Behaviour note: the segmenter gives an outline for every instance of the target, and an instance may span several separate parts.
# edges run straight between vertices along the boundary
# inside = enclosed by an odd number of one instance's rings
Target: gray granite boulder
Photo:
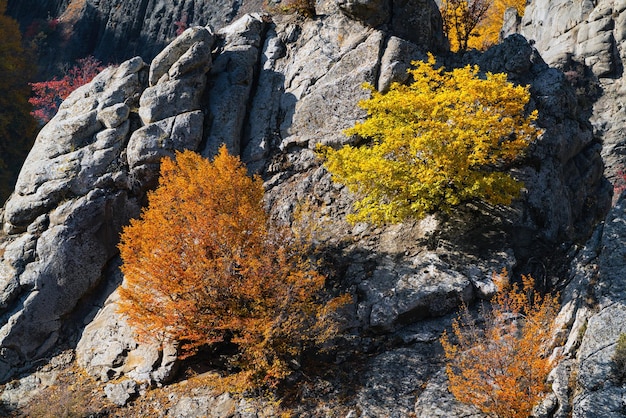
[[[89,373],[103,382],[107,382],[124,376],[134,381],[160,385],[172,378],[178,366],[176,344],[170,344],[162,345],[143,341],[138,342],[132,329],[121,314],[117,313],[117,305],[118,295],[115,291],[106,301],[95,317],[85,328],[76,349],[77,363]]]
[[[206,156],[215,155],[221,145],[225,144],[231,153],[239,156],[242,147],[241,140],[248,111],[248,104],[258,70],[262,44],[262,36],[267,27],[261,16],[256,14],[246,16],[218,32],[224,40],[223,49],[215,61],[209,77],[208,117],[210,121],[205,138],[205,144],[202,154]]]
[[[53,120],[42,129],[20,175],[15,191],[5,206],[3,224],[6,235],[3,240],[4,255],[0,260],[2,275],[2,326],[0,330],[1,378],[5,379],[16,372],[16,368],[32,359],[40,357],[53,348],[59,338],[64,319],[76,306],[80,299],[96,286],[109,259],[116,254],[115,247],[122,224],[139,210],[137,203],[119,186],[125,183],[120,156],[129,137],[129,112],[121,111],[109,129],[98,120],[98,114],[116,113],[111,109],[135,102],[140,94],[143,63],[139,58],[104,71],[89,84],[77,90],[66,100]]]
[[[206,74],[211,67],[212,61],[211,53],[214,41],[214,36],[210,29],[199,27],[192,27],[187,30],[154,58],[150,66],[148,82],[150,86],[143,91],[139,103],[139,114],[144,124],[148,124],[183,113],[200,109],[200,102],[206,83]]]
[[[75,91],[64,101],[55,117],[42,130],[21,171],[15,191],[6,204],[3,213],[2,253],[0,257],[2,324],[0,331],[0,379],[6,379],[16,372],[18,367],[44,355],[54,348],[63,337],[64,320],[103,279],[105,268],[114,257],[121,227],[138,214],[146,190],[155,184],[160,158],[173,155],[176,150],[196,149],[202,138],[204,119],[199,103],[211,59],[212,32],[205,28],[189,29],[180,42],[154,62],[152,75],[163,72],[155,87],[148,87],[148,70],[140,58],[132,59],[115,68],[106,69],[91,82]],[[141,128],[141,115],[159,120]],[[171,106],[188,96],[190,105]],[[148,100],[155,91],[161,92],[152,100]],[[161,356],[157,349],[152,356]],[[168,96],[170,86],[174,96]]]

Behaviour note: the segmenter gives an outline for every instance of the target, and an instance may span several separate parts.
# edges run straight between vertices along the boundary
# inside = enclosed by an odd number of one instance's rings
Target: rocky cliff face
[[[622,1],[612,1],[582,1],[573,3],[568,1],[531,2],[522,21],[521,33],[534,42],[536,47],[548,63],[564,70],[575,85],[591,99],[593,108],[591,120],[604,145],[603,157],[607,165],[607,174],[612,180],[624,166],[624,143],[623,126],[626,121],[623,106],[626,90],[624,83],[624,62],[626,58],[626,3]]]
[[[91,54],[104,62],[120,62],[131,57],[140,56],[145,60],[150,60],[184,28],[200,25],[209,25],[220,28],[226,26],[245,13],[262,12],[264,8],[262,0],[215,0],[211,1],[197,0],[126,0],[122,1],[100,0],[8,0],[8,13],[26,27],[35,19],[54,19],[58,21],[60,34],[51,34],[48,47],[40,51],[42,60],[48,66],[64,64]],[[347,15],[372,27],[383,27],[388,32],[418,44],[427,39],[437,39],[429,45],[434,50],[441,50],[446,42],[442,34],[440,17],[429,1],[403,0],[377,0],[365,2],[342,1],[338,2],[317,1],[316,12],[321,15],[335,12],[339,6]],[[279,6],[280,0],[268,3]]]
[[[196,0],[129,0],[106,1],[98,0],[9,0],[7,11],[26,28],[34,19],[57,19],[59,23],[56,31],[47,38],[48,47],[40,51],[43,62],[48,65],[63,64],[88,55],[93,55],[104,62],[120,62],[134,56],[140,56],[144,59],[150,60],[176,37],[177,31],[189,27],[209,24],[215,27],[223,27],[232,22],[241,10],[261,11],[261,1],[248,0],[246,7],[243,0],[214,0],[210,1]]]
[[[441,370],[438,338],[458,305],[492,293],[491,273],[502,268],[532,274],[547,287],[565,282],[568,259],[576,259],[577,276],[568,289],[563,321],[576,331],[585,317],[590,325],[613,315],[594,317],[578,297],[588,283],[597,283],[592,262],[600,259],[600,248],[619,243],[619,205],[613,211],[615,231],[594,240],[586,252],[577,253],[574,243],[586,240],[609,209],[611,189],[603,174],[601,127],[589,123],[589,110],[564,72],[550,67],[525,39],[517,34],[483,54],[471,53],[462,58],[441,55],[447,67],[477,62],[484,71],[507,72],[512,81],[531,85],[532,107],[537,108],[544,134],[513,173],[527,184],[524,196],[509,209],[467,205],[451,216],[432,216],[422,221],[382,228],[347,224],[344,219],[353,199],[345,189],[333,184],[312,150],[318,143],[338,145],[354,141],[340,132],[365,116],[355,103],[368,95],[361,84],[366,81],[384,90],[393,81],[405,81],[410,60],[424,58],[427,51],[446,52],[435,2],[426,0],[352,2],[318,1],[316,19],[248,15],[217,31],[202,26],[188,29],[146,64],[139,56],[107,70],[65,100],[57,116],[41,131],[20,175],[16,189],[2,211],[3,234],[0,243],[0,380],[6,381],[68,346],[75,353],[79,365],[106,384],[107,397],[121,405],[148,384],[163,384],[178,367],[174,347],[159,348],[138,343],[115,310],[116,288],[121,280],[115,246],[121,226],[138,214],[147,190],[155,186],[160,158],[188,148],[210,157],[223,142],[266,180],[267,203],[274,218],[290,223],[298,206],[309,208],[310,219],[318,224],[314,236],[325,262],[333,268],[333,283],[354,295],[354,303],[345,315],[346,339],[334,362],[344,369],[350,391],[343,391],[339,377],[321,373],[301,395],[300,415],[317,417],[330,407],[331,415],[394,416],[446,417],[480,415],[450,399]],[[163,415],[178,416],[180,411],[206,408],[243,412],[250,406],[200,390],[176,401]],[[563,372],[549,411],[565,411],[573,403],[581,411],[597,397],[567,393]],[[576,339],[574,330],[565,350],[573,357],[586,351],[592,359],[599,343]],[[2,399],[10,403],[33,379],[32,374],[6,389]],[[578,374],[586,395],[599,377]],[[606,279],[618,267],[606,262]],[[100,1],[100,7],[114,7],[111,2]]]
[[[626,312],[624,305],[623,262],[622,250],[624,238],[623,224],[624,212],[622,196],[603,224],[598,227],[593,237],[578,254],[572,265],[571,282],[564,292],[563,322],[571,324],[571,332],[565,346],[566,360],[556,369],[556,392],[560,399],[555,416],[593,417],[624,416],[623,400],[624,395],[623,387],[613,370],[614,364],[612,360],[619,336],[625,332],[623,319]],[[624,168],[624,127],[626,116],[623,107],[626,91],[623,69],[626,58],[626,1],[568,2],[555,0],[547,2],[533,1],[528,7],[521,26],[521,33],[531,40],[548,63],[564,70],[590,112],[590,118],[596,135],[602,142],[602,157],[605,162],[607,175],[620,187]]]

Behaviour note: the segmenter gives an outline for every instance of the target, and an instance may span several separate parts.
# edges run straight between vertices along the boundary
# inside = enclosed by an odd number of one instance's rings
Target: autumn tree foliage
[[[484,18],[479,23],[476,29],[478,36],[471,36],[468,42],[468,47],[483,50],[498,43],[500,36],[500,32],[502,28],[504,15],[507,9],[512,8],[516,9],[519,16],[523,16],[526,8],[526,0],[493,0]]]
[[[66,72],[62,78],[54,78],[48,81],[31,83],[33,95],[29,100],[34,109],[32,115],[42,123],[47,123],[56,113],[60,104],[72,92],[81,86],[91,81],[104,68],[99,61],[92,56],[77,60],[76,64]]]
[[[482,200],[492,204],[510,204],[513,198],[518,196],[522,185],[507,173],[510,163],[520,156],[540,132],[532,124],[536,117],[536,111],[526,115],[525,109],[530,97],[528,87],[516,86],[508,82],[505,74],[487,74],[483,77],[479,76],[479,68],[469,66],[447,72],[435,66],[435,58],[431,55],[427,62],[414,61],[415,68],[409,71],[415,81],[410,85],[393,84],[387,93],[376,92],[370,85],[371,98],[360,102],[359,106],[368,111],[368,118],[345,132],[349,135],[357,135],[370,141],[364,146],[346,146],[339,149],[321,146],[320,153],[325,160],[325,165],[335,181],[345,184],[358,198],[354,206],[355,213],[348,216],[350,222],[365,221],[376,224],[400,222],[410,217],[419,218],[438,211],[447,211],[464,202]]]
[[[123,261],[124,282],[120,290],[119,308],[142,339],[179,341],[182,357],[195,353],[199,347],[226,341],[234,343],[239,347],[239,355],[235,361],[245,385],[275,384],[291,372],[290,365],[304,350],[332,337],[337,329],[332,317],[335,310],[348,299],[344,296],[324,302],[325,279],[301,251],[302,247],[284,230],[270,226],[262,201],[264,189],[260,178],[248,176],[245,166],[223,146],[212,162],[190,151],[176,154],[176,159],[165,158],[162,162],[159,187],[149,195],[149,204],[140,217],[124,229],[119,247]]]
[[[470,38],[476,35],[476,29],[478,25],[486,16],[492,0],[442,0],[440,10],[442,16],[444,33],[449,38],[451,51],[463,51],[467,50]]]
[[[449,380],[449,391],[462,402],[474,405],[487,415],[502,418],[527,418],[533,409],[550,390],[546,380],[555,359],[549,356],[555,330],[554,321],[559,309],[558,296],[542,295],[534,290],[534,280],[529,276],[522,276],[522,286],[508,284],[506,271],[493,277],[499,289],[491,303],[491,309],[483,310],[484,328],[478,327],[468,309],[453,323],[451,336],[444,332],[441,340],[447,362],[446,369]]]
[[[520,16],[523,16],[526,5],[526,0],[443,0],[440,7],[444,31],[450,42],[451,51],[464,51],[470,48],[483,50],[497,43],[503,23],[504,12],[509,8],[515,8]]]
[[[12,190],[20,168],[33,143],[36,127],[35,120],[30,116],[31,107],[28,102],[30,91],[28,82],[34,73],[35,67],[34,63],[30,61],[22,46],[22,41],[18,24],[15,20],[5,15],[7,0],[0,0],[0,145],[0,207]]]

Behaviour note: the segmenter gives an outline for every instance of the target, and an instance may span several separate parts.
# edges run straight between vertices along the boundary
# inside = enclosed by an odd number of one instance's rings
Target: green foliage
[[[37,124],[30,114],[31,108],[27,99],[30,94],[29,79],[34,73],[35,67],[22,47],[21,38],[17,22],[4,14],[6,9],[6,0],[0,0],[0,145],[0,205],[8,196],[12,190],[20,168],[33,143]]]
[[[409,71],[415,81],[410,85],[393,84],[385,95],[367,86],[372,92],[372,97],[358,104],[370,115],[366,120],[347,130],[346,135],[355,135],[370,140],[366,146],[346,146],[337,150],[327,147],[320,147],[319,152],[325,160],[325,165],[336,181],[344,184],[359,197],[354,207],[357,212],[348,216],[350,222],[366,221],[376,224],[400,222],[410,217],[419,218],[437,211],[448,212],[459,204],[478,199],[494,204],[508,204],[519,195],[522,185],[506,172],[510,165],[540,133],[532,124],[536,117],[536,111],[526,116],[525,107],[530,97],[528,87],[515,86],[508,82],[505,74],[488,74],[482,77],[477,66],[455,69],[450,72],[435,67],[435,60],[432,54],[427,62],[414,61],[415,68]]]

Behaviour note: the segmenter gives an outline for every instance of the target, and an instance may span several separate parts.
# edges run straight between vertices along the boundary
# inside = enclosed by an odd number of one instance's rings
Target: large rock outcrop
[[[626,114],[623,108],[626,91],[623,69],[626,61],[626,2],[609,0],[572,2],[553,0],[549,1],[533,1],[527,6],[520,30],[522,34],[529,38],[548,63],[564,70],[568,81],[575,87],[579,104],[590,117],[594,132],[602,145],[601,154],[605,163],[606,175],[615,183],[616,203],[604,223],[600,225],[588,243],[576,253],[569,274],[571,280],[563,292],[563,308],[560,319],[568,332],[564,350],[565,358],[554,372],[554,386],[555,400],[551,416],[564,417],[612,417],[625,416],[622,385],[614,371],[613,357],[618,338],[624,331],[624,302],[626,295],[623,283],[624,196],[618,194],[625,184],[623,180]]]
[[[570,281],[561,293],[563,306],[557,320],[562,327],[563,346],[559,349],[562,359],[552,374],[554,394],[546,402],[548,416],[584,418],[607,417],[625,417],[623,402],[626,392],[620,377],[623,371],[618,369],[614,357],[619,337],[626,332],[626,291],[623,280],[625,264],[623,243],[626,232],[624,221],[624,208],[626,195],[622,195],[609,213],[605,222],[599,225],[587,244],[577,250],[571,264]]]
[[[55,21],[48,29],[41,27],[46,36],[39,40],[39,53],[46,72],[56,73],[61,66],[88,55],[93,55],[103,62],[119,62],[137,55],[149,61],[185,28],[200,25],[210,25],[221,29],[246,13],[261,12],[266,8],[263,0],[183,0],[127,0],[122,2],[114,0],[8,0],[7,13],[19,21],[23,29],[38,27],[32,22]],[[430,0],[374,0],[347,1],[324,0],[314,2],[317,14],[324,15],[334,13],[340,8],[349,16],[372,27],[385,27],[388,32],[417,44],[427,43],[431,51],[443,51],[447,43],[441,29],[441,18],[435,2]],[[269,1],[270,6],[281,1]]]
[[[626,113],[623,105],[626,99],[626,84],[624,80],[624,65],[626,61],[626,2],[617,0],[583,1],[575,2],[556,0],[550,1],[532,1],[527,7],[521,26],[521,33],[534,42],[535,46],[549,64],[565,70],[570,82],[581,92],[581,101],[592,109],[591,120],[598,135],[603,141],[603,155],[607,168],[607,176],[614,181],[623,182],[619,174],[623,169],[625,162],[624,157],[626,144],[622,128],[626,122]]]
[[[160,158],[181,149],[193,149],[210,158],[222,142],[265,178],[267,205],[274,220],[294,222],[294,212],[306,208],[297,222],[317,224],[310,232],[326,263],[332,265],[334,285],[354,295],[354,305],[346,313],[347,344],[345,357],[365,355],[351,403],[366,416],[407,416],[441,390],[438,337],[457,305],[492,293],[491,273],[502,268],[531,272],[548,286],[556,280],[552,269],[538,269],[574,240],[586,239],[609,206],[610,190],[602,174],[599,141],[564,74],[548,66],[524,38],[516,35],[484,54],[467,54],[465,62],[449,59],[448,66],[478,63],[484,71],[507,72],[512,81],[531,85],[532,107],[538,109],[544,133],[513,172],[527,184],[523,197],[508,209],[466,204],[451,216],[432,216],[418,222],[379,228],[344,221],[353,199],[346,189],[333,183],[314,152],[317,144],[340,145],[356,141],[341,132],[366,116],[355,104],[369,94],[361,86],[366,81],[384,90],[394,81],[405,81],[410,60],[424,58],[427,51],[445,49],[433,1],[395,1],[389,22],[372,22],[361,6],[378,2],[319,1],[316,19],[247,15],[215,33],[206,27],[190,28],[154,58],[149,66],[137,57],[106,71],[66,99],[58,115],[42,130],[2,215],[4,234],[0,243],[0,367],[0,380],[5,380],[72,337],[63,322],[70,317],[83,331],[76,349],[79,364],[102,381],[122,377],[162,384],[174,370],[173,354],[137,343],[115,308],[115,286],[120,280],[115,246],[121,226],[138,214],[147,190],[155,186]],[[120,404],[137,388],[133,383],[111,383],[107,393]],[[402,33],[401,28],[416,28],[413,34]]]
[[[0,337],[2,347],[0,375],[5,379],[14,373],[20,364],[42,356],[57,344],[64,319],[100,281],[108,264],[116,254],[116,244],[122,226],[139,213],[144,193],[158,173],[158,163],[163,156],[172,155],[175,150],[196,149],[202,139],[203,118],[196,89],[190,89],[189,102],[177,107],[166,101],[153,99],[151,92],[164,84],[175,92],[203,83],[211,62],[210,53],[196,54],[196,65],[190,65],[185,52],[199,47],[211,51],[214,35],[206,28],[192,28],[171,45],[167,65],[157,58],[150,70],[157,67],[165,73],[153,87],[147,86],[151,72],[140,58],[134,58],[117,67],[105,70],[90,83],[77,90],[64,102],[55,118],[42,129],[23,167],[14,192],[6,204],[3,213],[4,238],[1,277],[3,320]],[[142,127],[140,115],[150,113],[150,122]]]

